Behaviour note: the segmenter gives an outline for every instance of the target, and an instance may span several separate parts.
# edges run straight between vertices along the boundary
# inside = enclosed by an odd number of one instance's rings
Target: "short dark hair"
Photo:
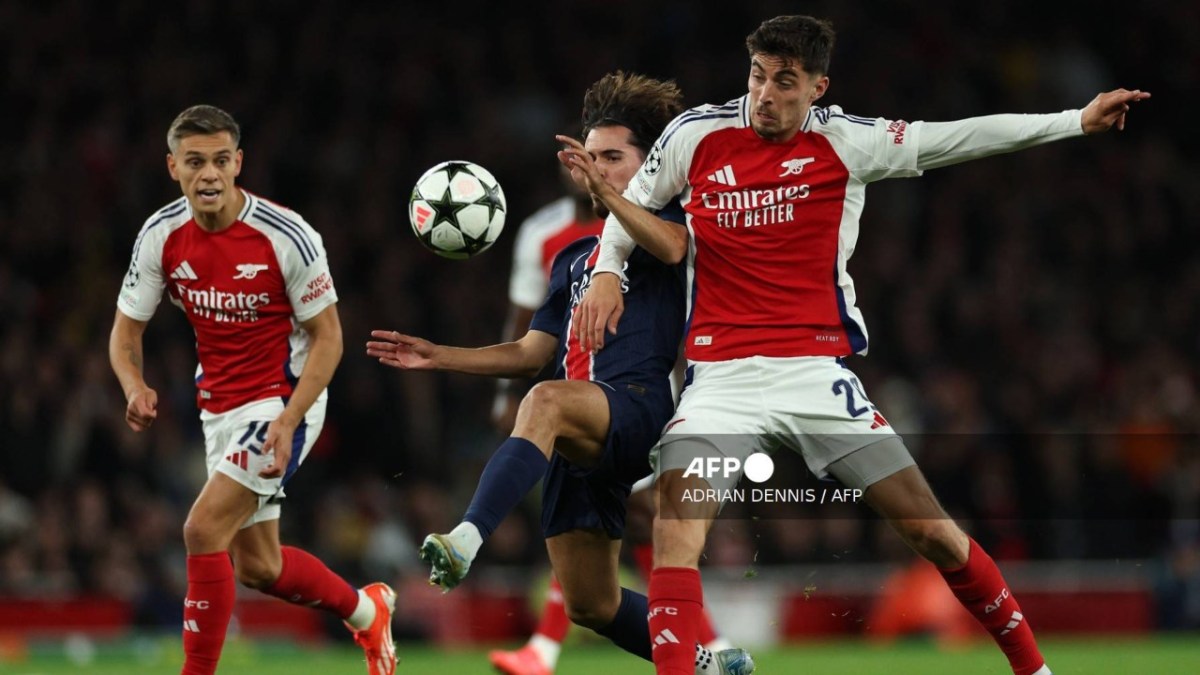
[[[835,37],[835,33],[831,22],[805,15],[777,16],[765,21],[745,40],[750,55],[761,54],[799,61],[802,68],[810,74],[823,75],[828,73]]]
[[[230,134],[236,148],[240,141],[240,127],[233,117],[225,111],[214,106],[201,104],[189,107],[180,113],[170,125],[167,135],[168,148],[174,153],[181,139],[192,135],[208,135],[226,132]]]
[[[639,148],[645,156],[668,123],[683,111],[682,93],[674,81],[662,81],[638,74],[627,74],[619,70],[602,77],[585,92],[582,114],[582,130],[584,138],[593,128],[618,125],[626,127],[632,132],[631,144]]]

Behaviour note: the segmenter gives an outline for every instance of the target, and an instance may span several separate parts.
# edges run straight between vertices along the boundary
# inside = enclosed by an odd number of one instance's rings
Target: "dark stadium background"
[[[1196,105],[1200,82],[1200,4],[1150,0],[1111,11],[1089,3],[761,2],[702,7],[693,2],[381,3],[264,1],[175,3],[0,0],[0,537],[0,600],[108,597],[132,604],[137,625],[174,631],[184,580],[180,526],[203,478],[201,437],[194,404],[192,336],[182,314],[164,302],[146,337],[147,380],[160,394],[160,416],[151,433],[134,435],[125,428],[121,392],[107,365],[106,340],[134,236],[146,216],[180,194],[164,170],[165,129],[179,109],[204,101],[230,110],[243,124],[243,186],[296,209],[323,234],[332,263],[346,343],[322,440],[290,488],[282,530],[352,578],[420,579],[414,546],[428,531],[443,531],[456,520],[497,437],[487,423],[493,384],[480,378],[389,372],[361,353],[370,328],[395,328],[452,344],[485,345],[501,335],[512,237],[521,218],[560,194],[552,134],[577,131],[581,94],[589,83],[616,67],[679,81],[689,104],[724,101],[745,92],[744,36],[766,17],[799,11],[831,17],[839,33],[826,100],[856,114],[940,121],[995,112],[1048,112],[1083,106],[1099,91],[1124,86],[1154,92],[1130,114],[1126,132],[1057,144],[872,187],[851,269],[872,337],[871,356],[851,360],[880,409],[906,434],[956,434],[918,458],[948,505],[1004,561],[1139,559],[1155,627],[1200,627],[1200,457],[1199,452],[1200,248]],[[405,208],[411,184],[428,166],[447,159],[470,159],[492,170],[508,195],[508,228],[494,249],[469,262],[448,262],[422,249],[410,232]],[[803,518],[718,527],[711,562],[736,569],[908,560],[874,523],[848,528]],[[541,570],[544,564],[533,499],[486,546],[480,568]]]

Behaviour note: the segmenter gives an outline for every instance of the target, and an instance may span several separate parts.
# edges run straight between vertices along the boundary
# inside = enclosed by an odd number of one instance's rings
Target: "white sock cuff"
[[[473,560],[482,544],[483,540],[481,533],[473,523],[463,521],[452,530],[448,535],[458,552],[464,556],[469,560]]]
[[[361,589],[357,590],[358,598],[358,603],[355,609],[352,613],[345,621],[356,630],[363,630],[371,626],[376,616],[376,607],[374,601]]]
[[[558,657],[561,650],[561,644],[544,635],[536,633],[530,637],[528,644],[539,656],[546,667],[552,671],[555,669]]]

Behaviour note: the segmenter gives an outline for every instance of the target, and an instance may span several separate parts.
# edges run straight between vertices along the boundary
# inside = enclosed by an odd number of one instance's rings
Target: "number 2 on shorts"
[[[834,382],[832,386],[832,391],[834,395],[845,395],[847,412],[852,417],[858,417],[869,411],[874,409],[874,407],[867,398],[861,386],[856,378],[851,378],[847,379],[840,379]],[[867,405],[863,407],[857,407],[855,397],[856,393]]]

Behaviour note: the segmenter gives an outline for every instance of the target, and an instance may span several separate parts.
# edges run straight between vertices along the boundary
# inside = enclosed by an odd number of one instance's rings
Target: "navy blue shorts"
[[[633,483],[651,473],[648,457],[650,450],[660,437],[664,426],[673,412],[673,404],[668,391],[658,392],[636,384],[618,383],[611,387],[604,383],[597,383],[607,396],[610,412],[610,426],[603,454],[597,466],[588,469],[572,464],[557,453],[553,454],[543,481],[543,502],[542,525],[544,536],[548,538],[576,529],[602,529],[613,539],[622,539],[626,517],[626,503]]]

